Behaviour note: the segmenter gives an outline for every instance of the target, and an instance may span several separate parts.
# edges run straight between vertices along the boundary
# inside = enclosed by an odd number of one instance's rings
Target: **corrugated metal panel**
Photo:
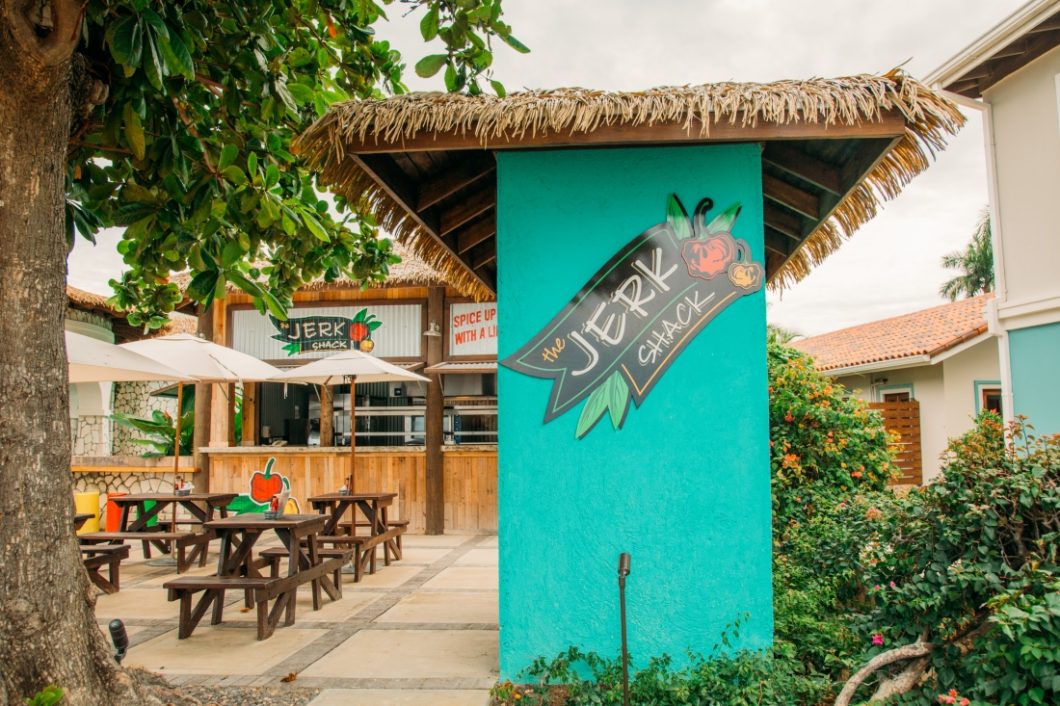
[[[382,324],[371,336],[375,346],[371,354],[381,357],[421,357],[422,321],[421,304],[387,304],[368,306],[321,306],[292,308],[288,313],[290,318],[297,318],[313,316],[340,316],[352,319],[361,309],[367,309],[369,314],[374,314]],[[292,356],[283,349],[285,342],[272,338],[278,331],[268,316],[263,316],[253,309],[239,309],[232,312],[231,328],[232,334],[232,348],[264,360],[309,360],[324,357],[337,351],[332,350],[305,352]]]
[[[497,355],[497,303],[454,303],[451,307],[449,326],[449,352],[451,356]]]

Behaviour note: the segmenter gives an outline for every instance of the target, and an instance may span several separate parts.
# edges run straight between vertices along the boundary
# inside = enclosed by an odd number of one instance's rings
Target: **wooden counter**
[[[292,486],[292,497],[298,500],[302,513],[309,510],[306,498],[339,490],[349,473],[349,447],[206,447],[201,450],[210,457],[210,491],[247,493],[254,471],[263,471],[269,458],[276,459],[272,470],[288,477]],[[457,532],[497,532],[497,454],[495,446],[461,446],[444,446],[445,530]],[[390,518],[410,520],[409,532],[424,532],[426,516],[426,454],[423,446],[402,447],[362,447],[357,450],[358,473],[356,487],[358,491],[397,492],[398,497]]]

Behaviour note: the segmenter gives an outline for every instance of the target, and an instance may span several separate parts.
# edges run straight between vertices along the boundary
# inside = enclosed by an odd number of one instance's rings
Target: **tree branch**
[[[932,643],[917,641],[917,642],[883,652],[873,658],[848,680],[834,703],[834,706],[848,706],[858,688],[867,678],[880,669],[896,662],[923,657],[931,653],[936,646]]]

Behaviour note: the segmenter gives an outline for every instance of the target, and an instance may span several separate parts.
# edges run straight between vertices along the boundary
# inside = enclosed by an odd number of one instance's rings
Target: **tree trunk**
[[[66,254],[64,218],[66,156],[71,116],[70,94],[71,56],[77,35],[79,3],[0,2],[0,258],[0,647],[0,704],[18,704],[50,683],[65,689],[69,705],[143,703],[130,680],[116,665],[94,615],[94,597],[74,538],[66,361],[64,337]]]

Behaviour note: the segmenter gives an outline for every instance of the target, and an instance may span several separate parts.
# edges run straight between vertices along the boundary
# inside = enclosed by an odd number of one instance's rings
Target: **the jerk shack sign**
[[[736,299],[762,289],[763,265],[752,260],[748,243],[731,235],[741,206],[736,203],[707,222],[707,213],[714,207],[710,198],[700,201],[691,220],[675,195],[669,196],[665,221],[643,232],[615,254],[541,332],[502,363],[509,368],[536,377],[551,378],[554,382],[543,421],[549,422],[587,397],[575,434],[580,439],[608,412],[614,428],[622,427],[631,401],[638,407],[679,354],[705,326]]]
[[[291,356],[304,352],[349,350],[354,349],[369,353],[374,349],[373,332],[383,324],[373,314],[369,314],[367,309],[361,309],[352,319],[338,316],[322,316],[318,315],[298,318],[291,317],[285,321],[269,316],[278,333],[271,337],[284,343],[283,350]]]

